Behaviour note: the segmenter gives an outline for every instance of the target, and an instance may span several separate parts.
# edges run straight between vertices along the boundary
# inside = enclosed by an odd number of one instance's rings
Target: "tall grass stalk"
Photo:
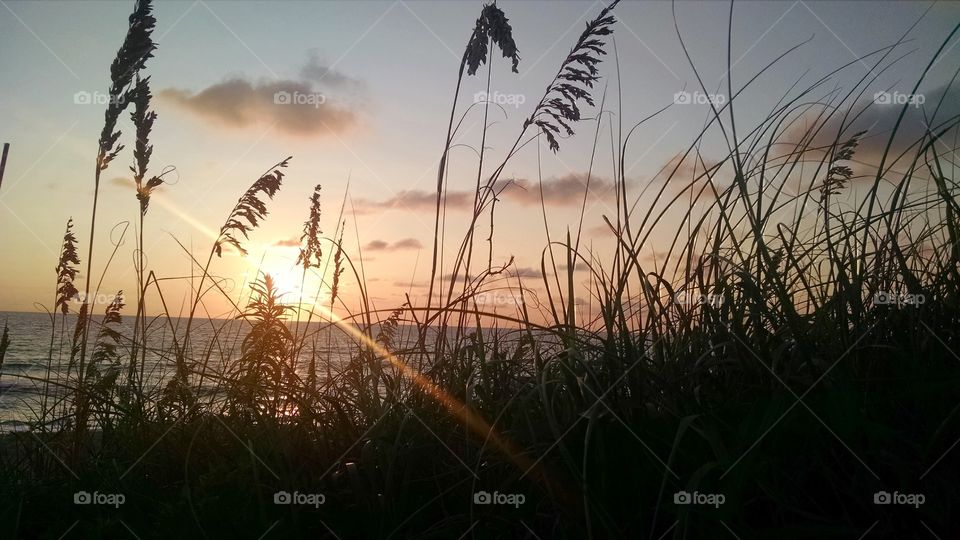
[[[91,286],[98,200],[99,196],[101,175],[124,147],[117,144],[122,132],[116,129],[117,122],[129,103],[130,93],[129,89],[135,77],[153,55],[155,46],[151,36],[157,20],[152,15],[152,0],[137,0],[133,12],[130,16],[127,34],[110,68],[111,84],[108,93],[108,104],[105,113],[104,126],[100,135],[95,165],[93,198],[85,280],[84,296],[77,325],[78,330],[81,326],[85,330],[81,336],[78,361],[80,374],[84,372],[89,328],[85,323],[90,311]],[[85,427],[77,423],[77,429],[82,431]],[[83,386],[83,377],[78,380]]]

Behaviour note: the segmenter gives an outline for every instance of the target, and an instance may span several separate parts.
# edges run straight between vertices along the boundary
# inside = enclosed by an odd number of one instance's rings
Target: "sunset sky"
[[[461,54],[483,3],[463,1],[407,2],[188,1],[159,2],[155,9],[157,52],[147,65],[159,117],[153,130],[152,174],[173,165],[172,182],[154,193],[145,228],[148,267],[165,277],[189,275],[190,263],[173,236],[205,260],[212,238],[243,191],[273,163],[294,156],[266,222],[251,235],[247,260],[228,253],[212,267],[217,276],[252,277],[258,266],[276,276],[287,293],[297,294],[296,247],[314,184],[323,184],[323,231],[332,235],[348,182],[345,243],[355,258],[362,248],[364,273],[377,309],[391,309],[403,302],[405,292],[422,303],[429,267],[436,176]],[[51,305],[60,240],[68,217],[73,216],[85,268],[96,141],[102,126],[110,63],[124,36],[133,1],[50,2],[1,0],[0,15],[0,142],[12,143],[0,199],[0,310],[34,311],[36,302]],[[928,2],[777,2],[735,3],[732,77],[736,88],[793,45],[814,38],[763,76],[737,103],[738,121],[749,127],[762,119],[799,77],[808,85],[837,67],[893,42],[931,6]],[[506,115],[492,110],[485,172],[498,165],[585,24],[604,7],[600,2],[502,2],[521,55],[518,74],[495,52],[491,88],[502,97]],[[607,104],[626,131],[638,121],[672,102],[677,91],[699,88],[677,36],[668,2],[625,2],[618,6],[615,30],[623,103],[615,103],[616,65],[611,54],[600,67],[612,83]],[[514,255],[518,269],[538,269],[545,238],[537,187],[537,147],[531,144],[507,166],[503,176],[533,189],[509,188],[498,205],[494,257],[504,262]],[[121,124],[126,149],[104,174],[94,270],[98,278],[109,256],[112,226],[129,219],[131,226],[104,281],[103,291],[135,290],[131,261],[137,204],[128,180],[132,129],[126,112]],[[675,105],[637,132],[626,151],[628,189],[635,198],[663,165],[687,147],[708,117],[707,104]],[[540,155],[551,233],[558,236],[576,225],[596,124],[585,120],[554,156],[542,141]],[[707,87],[726,95],[727,2],[678,2],[675,6],[679,28]],[[872,88],[908,91],[960,16],[959,3],[934,4],[896,56],[911,54],[881,74]],[[596,153],[593,188],[584,225],[584,242],[598,250],[609,249],[612,240],[600,230],[603,214],[612,215],[610,127],[605,120]],[[450,256],[464,229],[476,176],[476,154],[465,146],[452,151],[447,252]],[[960,60],[956,39],[920,89],[933,96],[948,83]],[[473,108],[454,142],[479,147],[483,108]],[[857,63],[828,82],[817,96],[853,84],[868,71],[868,63]],[[458,110],[464,111],[485,84],[486,67],[462,89]],[[900,109],[880,106],[865,119],[882,129]],[[278,90],[324,98],[297,104],[275,104]],[[702,153],[721,160],[724,153],[718,137],[708,137]],[[186,289],[167,281],[175,313]],[[222,301],[212,311],[225,313],[230,307]],[[345,279],[345,295],[352,298],[351,279]],[[485,221],[477,237],[488,237]]]

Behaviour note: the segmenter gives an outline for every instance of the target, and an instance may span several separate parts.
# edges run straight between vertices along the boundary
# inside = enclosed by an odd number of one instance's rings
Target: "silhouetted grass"
[[[204,262],[189,257],[198,270],[186,326],[178,328],[156,276],[141,281],[141,295],[152,292],[164,309],[164,338],[142,328],[130,344],[115,332],[120,296],[99,322],[90,362],[80,346],[92,319],[83,314],[77,324],[67,380],[42,381],[55,406],[43,406],[32,431],[0,437],[2,519],[13,536],[55,538],[73,527],[77,536],[197,537],[482,538],[821,538],[910,537],[957,532],[954,482],[960,467],[951,451],[959,436],[960,248],[956,183],[942,153],[960,118],[931,119],[935,127],[893,156],[893,133],[848,132],[873,77],[867,75],[846,93],[814,94],[828,78],[788,91],[765,118],[744,132],[733,109],[756,76],[718,105],[686,152],[638,195],[624,173],[631,140],[649,119],[612,134],[616,214],[603,216],[615,248],[608,254],[581,247],[581,224],[561,240],[549,238],[539,264],[547,298],[537,305],[509,262],[494,262],[492,230],[485,269],[471,270],[476,222],[494,208],[503,169],[519,149],[542,138],[555,153],[576,122],[596,121],[596,142],[607,106],[606,90],[594,118],[584,117],[614,25],[613,3],[588,25],[500,164],[488,174],[478,165],[476,201],[454,261],[442,261],[443,203],[459,85],[465,68],[474,76],[495,43],[517,71],[519,59],[510,26],[499,7],[485,6],[464,55],[438,176],[437,225],[429,299],[386,310],[370,310],[362,275],[344,245],[342,215],[331,238],[322,237],[318,185],[312,195],[297,265],[319,274],[334,292],[329,306],[286,305],[267,275],[253,282],[249,298],[229,296],[209,268],[225,244],[243,252],[241,242],[267,215],[267,202],[280,188],[287,159],[269,169],[239,200]],[[858,197],[846,197],[858,179],[851,168],[860,141],[870,136],[890,138],[871,186]],[[173,364],[160,386],[115,367],[149,348]],[[208,293],[233,304],[246,330],[199,317]],[[69,225],[58,270],[57,309],[79,263]],[[710,163],[699,152],[708,130],[722,128],[728,153]],[[78,491],[125,494],[123,506],[73,505]],[[512,312],[484,310],[481,295],[507,290],[520,299]],[[923,493],[923,506],[875,505],[875,492]],[[320,506],[274,504],[278,492],[324,493]],[[349,270],[359,283],[359,312],[347,310],[340,274]],[[346,363],[321,356],[334,331],[350,342]],[[518,506],[474,504],[481,491],[525,496]],[[674,504],[681,492],[724,495],[719,506]],[[190,340],[192,324],[210,325],[213,338],[202,350]],[[859,59],[882,70],[900,42]],[[577,311],[578,284],[587,281],[595,316]],[[801,121],[814,119],[797,139],[784,136]],[[665,236],[652,261],[644,249]],[[667,230],[668,216],[687,216],[676,228]],[[51,316],[51,360],[56,327]]]

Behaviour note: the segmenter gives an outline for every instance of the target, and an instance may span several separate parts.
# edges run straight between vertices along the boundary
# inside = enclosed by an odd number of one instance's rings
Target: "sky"
[[[147,65],[158,115],[153,134],[152,174],[175,167],[152,198],[143,235],[148,267],[162,277],[175,278],[197,273],[184,249],[205,261],[213,237],[244,190],[274,164],[292,155],[280,193],[269,204],[270,215],[245,244],[248,257],[227,253],[211,267],[234,295],[261,270],[273,274],[286,294],[326,302],[330,289],[314,276],[301,293],[296,248],[314,186],[322,184],[323,231],[333,236],[343,204],[344,245],[368,287],[375,308],[394,309],[409,296],[421,305],[430,269],[436,179],[461,55],[483,3],[468,1],[337,1],[161,1],[155,6],[157,52]],[[12,144],[0,196],[0,311],[35,311],[53,302],[56,263],[66,221],[72,215],[85,268],[96,141],[102,126],[110,63],[124,36],[133,1],[44,2],[0,0],[0,141]],[[665,106],[675,104],[633,135],[625,155],[627,186],[634,195],[691,142],[703,125],[710,108],[701,102],[674,104],[678,91],[696,92],[698,80],[684,53],[673,18],[706,87],[727,94],[727,2],[624,2],[616,8],[615,51],[600,65],[605,78],[595,97],[608,90],[602,134],[593,152],[596,121],[584,120],[554,155],[542,140],[526,147],[505,166],[503,177],[517,179],[497,203],[493,260],[505,262],[513,256],[519,275],[538,269],[546,238],[536,178],[543,178],[547,224],[554,239],[577,227],[586,172],[593,166],[582,241],[599,251],[613,247],[601,219],[613,215],[610,127],[630,126]],[[853,63],[824,87],[823,93],[850,86],[870,69],[856,58],[891,44],[920,18],[902,52],[909,55],[879,74],[872,88],[908,91],[960,17],[959,3],[770,1],[734,3],[730,76],[736,89],[793,45],[805,44],[765,73],[737,101],[740,126],[757,124],[799,78],[809,84],[843,64]],[[491,109],[484,173],[500,163],[585,23],[603,8],[601,1],[501,1],[522,58],[515,74],[497,51],[490,65],[491,93],[503,108]],[[100,294],[136,290],[132,265],[137,209],[129,171],[132,127],[125,113],[121,127],[127,148],[103,175],[93,277],[104,276]],[[483,122],[482,107],[473,107],[462,121],[451,156],[445,254],[451,258],[467,225]],[[948,83],[960,64],[956,36],[920,88],[933,96]],[[457,116],[482,97],[487,67],[463,82]],[[171,311],[178,312],[187,296],[187,282],[173,279],[162,282]],[[342,295],[356,298],[357,279],[345,273]],[[706,139],[704,153],[724,154],[716,133]],[[233,307],[224,300],[211,300],[210,314],[224,314]],[[873,123],[890,118],[894,107],[876,107]],[[477,236],[486,242],[490,226],[480,223]],[[286,92],[293,103],[275,103],[277,92]],[[106,271],[113,243],[121,243]],[[669,239],[654,236],[652,250]]]

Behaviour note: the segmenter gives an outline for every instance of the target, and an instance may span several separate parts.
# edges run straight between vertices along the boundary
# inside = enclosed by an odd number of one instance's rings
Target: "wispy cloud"
[[[124,187],[135,187],[135,183],[132,178],[128,177],[120,176],[111,177],[108,181],[111,185],[113,185]]]
[[[539,205],[541,201],[541,195],[544,203],[551,206],[574,206],[582,203],[585,193],[588,201],[595,200],[612,200],[615,196],[615,186],[612,181],[594,175],[588,179],[587,173],[571,173],[565,176],[549,178],[543,181],[542,186],[536,181],[523,179],[514,179],[509,187],[503,193],[504,198],[523,205],[530,206]]]
[[[367,251],[389,251],[422,249],[422,245],[420,241],[414,238],[404,238],[391,244],[388,242],[381,240],[374,240],[368,243],[363,249]]]
[[[335,88],[348,89],[356,91],[365,89],[365,84],[361,80],[348,76],[324,64],[317,49],[312,49],[308,51],[308,59],[304,66],[300,69],[300,79],[320,83],[328,87]]]
[[[507,269],[507,272],[510,276],[518,278],[537,278],[541,277],[541,273],[539,269],[534,268],[530,267],[520,267],[514,268],[512,267]]]
[[[281,132],[292,136],[307,137],[347,131],[359,123],[359,105],[337,97],[354,95],[364,86],[361,82],[321,64],[316,53],[312,52],[297,79],[269,79],[251,80],[244,77],[233,77],[198,91],[169,87],[157,93],[160,99],[224,129],[243,129],[257,125],[272,125]]]
[[[588,191],[585,173],[572,173],[566,176],[549,178],[543,181],[542,194],[544,203],[550,206],[575,206],[581,203],[586,191],[588,201],[601,199],[612,200],[615,196],[615,187],[612,181],[598,177],[591,177]],[[355,210],[359,213],[367,213],[387,209],[395,209],[411,211],[434,210],[436,203],[436,192],[421,190],[404,190],[387,199],[380,201],[361,199],[355,201]],[[538,182],[525,179],[511,179],[500,196],[502,200],[526,206],[539,206],[541,199],[541,187]],[[474,192],[465,190],[453,190],[446,193],[446,209],[451,210],[468,210],[473,206]]]
[[[420,190],[404,190],[383,201],[375,201],[360,199],[354,201],[354,209],[360,213],[368,213],[375,210],[396,209],[415,211],[434,209],[436,204],[436,193]],[[464,191],[453,191],[446,194],[447,209],[468,209],[473,203],[473,193]]]
[[[277,241],[272,245],[280,247],[300,247],[300,242],[296,239],[291,238],[289,239],[282,239]]]
[[[918,92],[915,96],[900,90],[878,91],[867,96],[873,102],[851,122],[851,118],[844,118],[843,111],[833,114],[819,131],[810,144],[810,148],[828,148],[838,137],[841,143],[860,131],[866,131],[855,152],[854,161],[860,163],[860,169],[874,169],[879,163],[896,126],[896,130],[885,165],[890,166],[893,160],[906,150],[910,161],[917,148],[906,149],[921,139],[928,130],[936,131],[938,125],[960,113],[960,87],[940,87],[929,91]],[[791,142],[800,141],[810,127],[811,122],[805,122],[801,119],[792,126],[782,139]],[[853,110],[857,114],[866,103],[860,103]],[[844,120],[842,135],[838,133]],[[814,110],[810,115],[820,113]],[[944,151],[944,147],[940,147],[939,151]]]

